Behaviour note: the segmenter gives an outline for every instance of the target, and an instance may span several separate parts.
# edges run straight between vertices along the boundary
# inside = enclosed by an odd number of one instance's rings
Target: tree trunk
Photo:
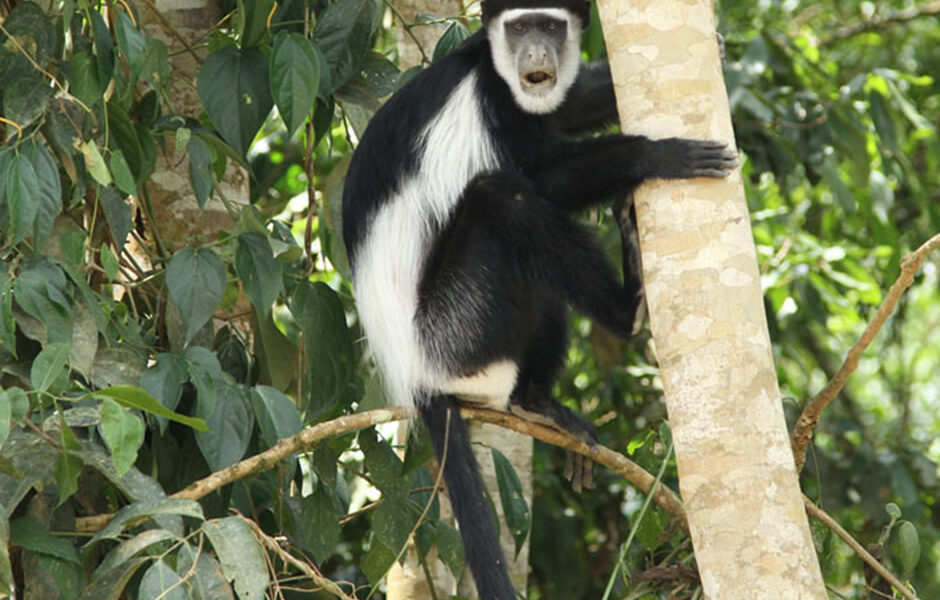
[[[532,462],[533,442],[531,438],[494,426],[469,423],[469,428],[474,444],[474,452],[481,467],[483,479],[501,519],[502,511],[491,455],[490,448],[495,447],[508,457],[521,480],[525,501],[532,506]],[[414,544],[410,542],[404,564],[395,563],[389,573],[387,583],[387,600],[429,600],[433,599]],[[404,70],[421,64],[424,56],[430,57],[439,38],[447,27],[443,25],[434,25],[413,27],[408,34],[401,22],[397,20],[399,67]],[[455,582],[449,571],[437,557],[435,550],[426,559],[438,599],[458,592],[469,600],[478,599],[470,573],[466,569],[459,583]],[[456,0],[397,0],[394,4],[401,17],[409,24],[414,23],[418,14],[428,13],[444,16],[458,15],[462,4]],[[527,540],[517,557],[508,526],[500,527],[502,548],[507,559],[511,578],[518,590],[526,590],[529,567],[529,544]],[[441,516],[450,515],[449,503],[442,497]],[[405,439],[408,424],[404,422],[399,431],[400,438]]]
[[[740,175],[721,180],[656,181],[642,187],[635,196],[647,299],[677,456],[681,489],[705,594],[709,598],[798,599],[827,598],[804,510],[784,420],[762,300],[758,267]],[[706,0],[599,0],[624,132],[659,138],[674,136],[734,140],[715,31],[713,2]]]

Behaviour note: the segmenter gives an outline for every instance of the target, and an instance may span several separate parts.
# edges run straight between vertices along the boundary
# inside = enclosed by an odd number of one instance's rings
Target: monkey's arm
[[[577,78],[569,91],[565,101],[552,116],[561,131],[568,134],[576,134],[601,129],[616,123],[618,117],[611,74],[607,60],[582,65]]]

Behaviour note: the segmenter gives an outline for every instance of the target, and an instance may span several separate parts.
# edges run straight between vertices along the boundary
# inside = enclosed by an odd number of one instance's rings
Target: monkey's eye
[[[522,34],[526,32],[526,25],[521,22],[515,22],[511,24],[512,30],[516,33]]]
[[[544,29],[549,32],[553,32],[558,30],[558,26],[557,22],[553,21],[547,21],[544,25]]]

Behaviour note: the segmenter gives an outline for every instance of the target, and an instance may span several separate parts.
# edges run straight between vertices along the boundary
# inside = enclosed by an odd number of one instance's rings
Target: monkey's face
[[[559,9],[513,9],[499,14],[490,24],[488,30],[496,70],[509,86],[519,106],[528,112],[547,113],[554,111],[563,101],[568,89],[574,81],[580,64],[580,20],[569,12]]]

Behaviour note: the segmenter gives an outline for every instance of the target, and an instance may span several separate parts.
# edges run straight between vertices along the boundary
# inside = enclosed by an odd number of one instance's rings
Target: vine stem
[[[902,295],[913,284],[915,274],[921,267],[929,254],[940,247],[940,234],[936,234],[913,252],[907,255],[900,260],[901,272],[888,291],[884,300],[858,341],[850,350],[842,366],[823,389],[805,405],[791,435],[791,444],[796,462],[797,472],[801,471],[805,461],[806,448],[811,440],[813,432],[819,421],[822,412],[844,387],[850,375],[857,369],[861,356],[882,328],[887,319],[893,312]]]

